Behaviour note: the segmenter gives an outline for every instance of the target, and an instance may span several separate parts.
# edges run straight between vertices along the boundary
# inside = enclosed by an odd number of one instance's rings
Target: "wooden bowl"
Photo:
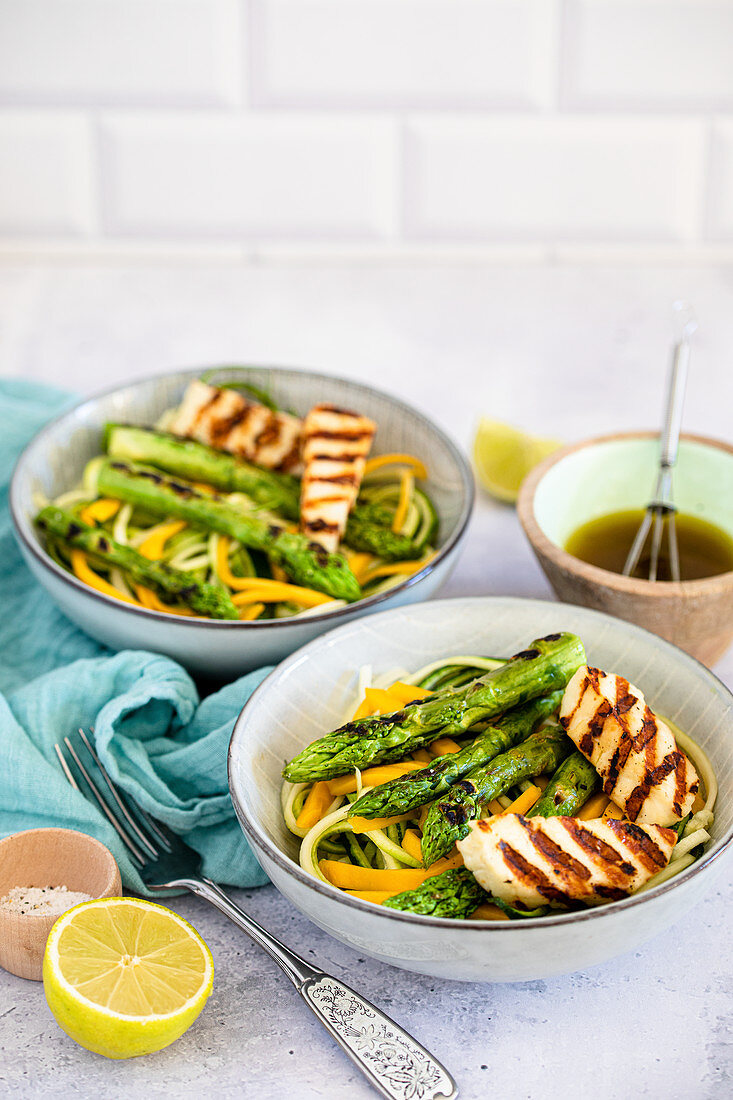
[[[596,609],[637,624],[670,641],[709,666],[718,661],[733,640],[733,572],[687,582],[653,582],[630,578],[590,565],[568,554],[562,547],[576,528],[595,518],[618,511],[646,507],[653,490],[658,452],[658,435],[651,432],[632,432],[601,436],[558,450],[531,472],[521,487],[518,503],[518,516],[543,570],[560,600]],[[733,538],[733,446],[725,442],[694,435],[683,435],[674,476],[674,500],[680,510],[715,523]]]
[[[65,885],[69,890],[86,893],[93,898],[119,896],[121,892],[120,872],[113,855],[102,843],[84,833],[62,828],[39,828],[14,834],[0,841],[0,898],[6,896],[13,887],[40,887]],[[0,906],[0,966],[18,976],[41,981],[43,955],[50,930],[57,919],[57,915],[21,914]]]

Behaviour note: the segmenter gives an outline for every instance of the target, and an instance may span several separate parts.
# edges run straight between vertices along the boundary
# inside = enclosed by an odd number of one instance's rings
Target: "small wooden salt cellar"
[[[15,887],[43,887],[66,886],[68,890],[87,894],[92,898],[119,896],[121,892],[120,873],[113,855],[105,846],[95,839],[77,831],[60,828],[40,828],[14,834],[0,841],[0,898],[4,897]],[[48,936],[59,915],[36,913],[22,914],[0,905],[0,966],[12,973],[24,978],[41,981],[43,957]]]

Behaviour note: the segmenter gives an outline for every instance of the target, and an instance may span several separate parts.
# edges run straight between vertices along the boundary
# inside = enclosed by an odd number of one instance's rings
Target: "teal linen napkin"
[[[143,651],[124,651],[114,654],[87,636],[62,615],[27,570],[14,539],[8,508],[8,485],[16,457],[39,427],[73,400],[61,391],[16,379],[0,380],[0,505],[0,773],[0,837],[32,827],[61,826],[77,829],[99,839],[115,853],[126,888],[146,894],[140,876],[113,828],[101,811],[67,783],[52,747],[81,727],[93,731],[97,751],[112,779],[140,805],[179,834],[203,857],[203,874],[217,881],[241,887],[260,885],[267,881],[241,833],[228,793],[226,762],[228,742],[237,712],[270,669],[250,673],[201,701],[190,675],[171,659]]]

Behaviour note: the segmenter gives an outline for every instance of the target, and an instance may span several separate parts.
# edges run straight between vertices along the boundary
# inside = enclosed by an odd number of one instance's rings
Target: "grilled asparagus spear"
[[[253,512],[249,514],[221,497],[202,492],[189,483],[169,476],[157,470],[108,458],[101,466],[98,473],[98,489],[105,495],[125,500],[155,514],[182,518],[197,526],[231,536],[250,548],[264,551],[298,583],[338,598],[352,601],[360,599],[361,589],[342,555],[328,553],[299,534],[291,533],[271,518],[265,519]]]
[[[289,520],[298,521],[300,516],[300,483],[295,477],[260,467],[229,453],[191,439],[186,439],[161,431],[108,422],[105,428],[105,445],[109,456],[129,462],[147,464],[174,476],[207,483],[221,491],[243,493],[262,506],[278,512]],[[392,512],[381,505],[357,502],[350,514],[343,541],[353,549],[372,552],[387,561],[415,559],[424,551],[407,537],[391,531]]]
[[[429,866],[448,851],[455,842],[468,834],[470,821],[478,818],[482,805],[492,800],[523,779],[557,767],[572,750],[572,744],[559,726],[549,726],[538,729],[524,741],[497,757],[486,766],[475,770],[452,787],[445,797],[432,802],[423,827],[422,850],[425,866]]]
[[[448,690],[409,705],[396,713],[353,721],[312,743],[286,766],[282,775],[289,781],[298,782],[328,779],[371,764],[395,760],[436,738],[439,730],[446,735],[460,734],[483,719],[490,718],[533,699],[564,687],[574,672],[584,661],[584,650],[580,639],[570,633],[558,633],[534,641],[530,648],[519,653],[503,665],[457,690]]]
[[[288,519],[298,521],[300,484],[295,477],[259,467],[229,453],[190,439],[186,439],[160,431],[113,423],[105,425],[105,445],[109,456],[129,462],[148,464],[175,476],[207,483],[220,490],[228,492],[242,492],[262,506],[279,512]]]
[[[469,745],[459,752],[445,755],[436,759],[428,766],[371,789],[352,805],[348,816],[357,815],[365,817],[394,816],[432,801],[446,792],[455,782],[527,737],[538,723],[558,708],[563,692],[558,691],[529,703],[510,712],[483,732]]]
[[[393,909],[438,917],[465,919],[483,902],[490,900],[490,896],[479,884],[472,873],[466,868],[462,867],[457,869],[449,870],[428,879],[415,889],[401,893],[385,900],[382,904]]]
[[[134,582],[148,586],[182,602],[195,611],[219,619],[238,619],[239,614],[228,594],[220,587],[199,581],[193,573],[175,568],[166,563],[149,560],[135,550],[114,540],[104,531],[83,523],[75,515],[50,504],[41,510],[35,521],[41,530],[71,547],[82,550],[98,563],[119,568]]]
[[[542,795],[525,816],[529,817],[538,816],[544,817],[559,816],[574,817],[590,796],[600,785],[600,778],[594,767],[578,750],[563,761],[552,776]]]

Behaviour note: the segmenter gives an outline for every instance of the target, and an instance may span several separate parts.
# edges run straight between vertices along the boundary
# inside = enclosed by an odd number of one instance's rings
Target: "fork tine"
[[[56,743],[54,746],[59,761],[67,779],[72,787],[78,791],[81,791],[67,763],[60,746]]]
[[[149,850],[154,857],[158,856],[159,852],[138,826],[121,798],[83,729],[79,728],[78,733],[98,768],[112,796],[126,820],[138,838]]]
[[[64,737],[64,743],[102,810],[119,835],[121,839],[138,863],[142,866],[147,862],[146,856],[140,851],[105,802],[84,766],[81,762],[68,737]]]
[[[171,852],[173,849],[166,835],[162,830],[166,828],[162,823],[158,823],[152,818],[150,814],[137,804],[133,803],[134,810],[139,816],[143,818],[149,830],[153,835],[158,837],[159,841],[166,851]],[[106,779],[111,787],[111,782],[104,768],[91,745],[87,739],[83,731],[80,727],[79,732],[92,755],[93,755]],[[95,733],[95,726],[89,726],[90,733]]]
[[[166,827],[161,823],[156,822],[147,811],[141,807],[136,805],[135,808],[137,812],[145,821],[150,831],[157,836],[162,847],[168,852],[172,852],[173,849],[165,832],[163,831]]]

